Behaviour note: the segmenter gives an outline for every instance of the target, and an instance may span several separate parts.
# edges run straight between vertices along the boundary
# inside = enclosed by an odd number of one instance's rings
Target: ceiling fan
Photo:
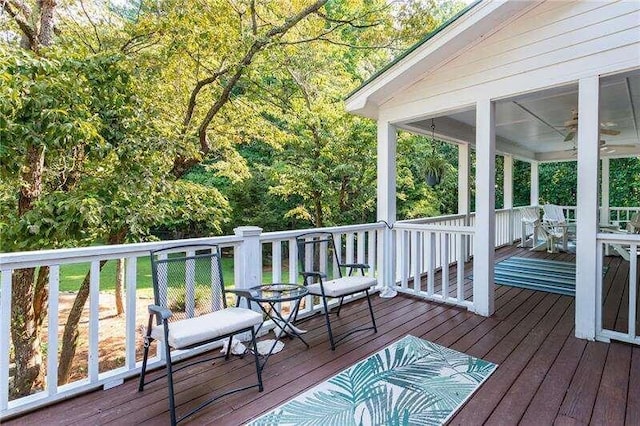
[[[563,141],[568,142],[574,140],[577,132],[578,126],[578,111],[574,109],[571,110],[572,116],[571,120],[565,121],[564,126],[568,132],[565,137]],[[599,130],[601,135],[608,135],[615,136],[620,134],[619,130],[609,128],[618,125],[612,122],[605,122],[600,124]],[[601,147],[605,141],[600,140]]]
[[[616,149],[617,145],[607,145],[606,141],[601,139],[599,142],[599,148],[601,153],[604,154],[612,154],[616,152]],[[574,142],[572,149],[565,150],[562,152],[570,152],[572,157],[577,157],[577,146]]]

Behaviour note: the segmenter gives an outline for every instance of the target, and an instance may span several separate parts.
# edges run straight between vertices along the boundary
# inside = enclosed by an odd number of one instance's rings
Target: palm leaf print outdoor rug
[[[437,425],[445,423],[494,371],[498,365],[456,351],[416,337],[408,335],[373,355],[363,360],[278,407],[249,424],[252,426],[289,425],[355,426],[360,425]]]

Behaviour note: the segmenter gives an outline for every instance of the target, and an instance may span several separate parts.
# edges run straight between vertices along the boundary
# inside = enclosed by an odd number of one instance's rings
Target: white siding
[[[493,99],[572,81],[586,74],[607,73],[640,66],[640,1],[597,2],[585,1],[571,2],[547,1],[532,9],[507,25],[447,62],[443,62],[436,70],[397,94],[380,107],[382,115],[393,120],[417,117],[427,112],[443,110],[473,104],[474,100],[488,95]]]

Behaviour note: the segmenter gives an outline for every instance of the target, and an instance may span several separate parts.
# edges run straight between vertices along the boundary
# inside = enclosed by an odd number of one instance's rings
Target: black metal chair
[[[303,277],[305,285],[311,295],[318,296],[322,299],[326,324],[332,351],[337,343],[353,333],[368,330],[374,330],[377,334],[377,329],[371,303],[369,289],[377,284],[377,280],[372,277],[365,276],[365,269],[369,268],[368,264],[354,263],[342,263],[338,255],[332,233],[326,232],[304,233],[296,238],[300,268],[300,273]],[[335,313],[339,317],[345,296],[365,292],[370,313],[372,326],[351,330],[343,334],[336,340],[332,332],[328,299],[339,298],[340,302]],[[334,276],[329,279],[328,271],[330,264],[335,263],[337,267]],[[352,275],[355,270],[360,270],[361,275]],[[346,269],[347,276],[343,276],[342,268]]]
[[[139,384],[139,391],[143,391],[145,385],[163,377],[158,377],[145,383],[145,376],[150,345],[154,340],[158,340],[158,351],[164,350],[169,394],[169,407],[172,425],[176,424],[223,396],[255,387],[262,391],[263,387],[257,351],[254,327],[262,323],[263,319],[262,314],[245,308],[227,307],[226,293],[233,290],[225,290],[222,274],[221,256],[218,247],[214,245],[178,246],[151,252],[152,274],[155,304],[148,306],[149,318],[147,331],[145,337],[143,361]],[[217,356],[213,359],[224,357],[228,360],[231,349],[231,338],[238,333],[251,333],[258,382],[252,385],[229,390],[201,404],[181,417],[177,418],[173,379],[173,373],[196,363],[207,362],[212,358],[197,361],[175,368],[171,360],[171,349],[188,349],[228,338],[229,342],[226,355]]]

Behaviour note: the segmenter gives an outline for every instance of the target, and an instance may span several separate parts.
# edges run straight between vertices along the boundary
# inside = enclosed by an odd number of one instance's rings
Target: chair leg
[[[164,320],[164,331],[165,337],[164,341],[166,361],[167,375],[168,388],[169,396],[169,407],[171,419],[171,425],[174,426],[177,424],[177,419],[175,407],[175,399],[173,382],[172,371],[172,366],[170,348],[168,342],[168,325],[166,320]]]
[[[145,382],[145,377],[149,350],[150,342],[147,337],[145,337],[143,357],[142,367],[140,375],[138,391],[141,392],[143,391]]]
[[[344,297],[341,297],[340,301],[339,306],[336,312],[336,316],[339,317],[340,313],[343,303]]]
[[[145,382],[145,377],[148,358],[149,349],[151,341],[151,333],[153,322],[153,316],[150,314],[147,329],[147,333],[145,337],[144,345],[143,360],[138,389],[139,392],[143,391]]]
[[[257,346],[255,329],[252,328],[251,331],[253,351],[254,351],[254,360],[255,358],[256,371],[258,379],[258,384],[259,392],[263,392],[263,386],[262,377],[261,375],[262,369],[260,365],[259,356]]]
[[[366,295],[371,318],[374,331],[374,333],[377,333],[377,328],[375,320],[369,293],[368,289],[366,290],[365,291]]]
[[[327,304],[327,299],[323,295],[322,300],[323,300],[324,312],[326,323],[330,341],[332,351],[333,350],[335,350],[335,345],[333,336],[331,326],[329,315],[329,310]]]
[[[225,355],[225,360],[229,360],[231,352],[232,342],[233,336],[230,336],[228,342],[227,347],[227,351]]]

